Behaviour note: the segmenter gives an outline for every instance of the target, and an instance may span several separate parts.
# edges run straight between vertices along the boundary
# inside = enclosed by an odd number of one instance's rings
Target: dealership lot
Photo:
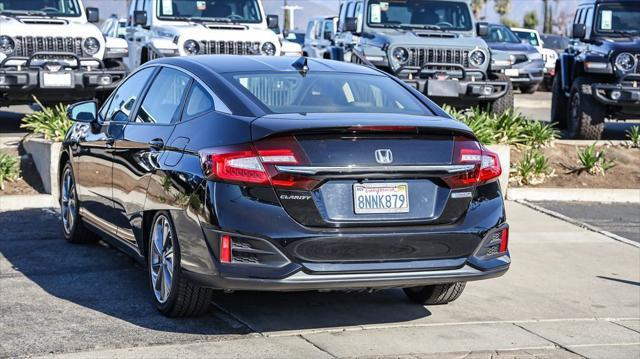
[[[62,239],[55,212],[39,210],[0,213],[0,338],[0,357],[12,357],[74,353],[79,357],[173,357],[189,353],[195,356],[213,353],[223,356],[249,357],[259,352],[271,357],[343,357],[369,355],[396,355],[473,352],[479,358],[496,352],[501,356],[634,357],[640,350],[640,274],[639,249],[547,216],[516,203],[507,203],[512,232],[511,249],[514,262],[510,271],[502,278],[470,284],[461,300],[446,306],[419,306],[409,303],[398,289],[370,293],[266,293],[252,292],[216,295],[208,315],[201,318],[172,320],[161,316],[149,301],[144,270],[124,255],[106,245],[72,246]]]

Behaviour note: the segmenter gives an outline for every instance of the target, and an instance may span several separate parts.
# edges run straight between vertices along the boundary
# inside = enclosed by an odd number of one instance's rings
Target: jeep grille
[[[20,36],[16,38],[16,56],[22,56],[27,57],[37,52],[48,52],[71,53],[81,57],[83,56],[82,45],[82,38],[66,37],[44,37]]]
[[[458,68],[451,68],[445,65],[450,64],[460,65],[465,68],[469,68],[469,50],[440,49],[426,48],[409,48],[410,53],[409,60],[407,65],[410,66],[422,67],[428,63],[434,63],[443,64],[443,66],[430,66],[425,69],[432,70],[458,70]]]
[[[201,41],[201,45],[204,54],[213,54],[236,55],[255,55],[259,54],[260,44],[259,42],[223,41]]]

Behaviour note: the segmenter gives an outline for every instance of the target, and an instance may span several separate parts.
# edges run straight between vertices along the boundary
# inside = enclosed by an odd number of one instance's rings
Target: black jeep
[[[640,118],[640,0],[591,0],[582,2],[579,6],[574,19],[572,37],[580,41],[577,45],[572,46],[561,55],[556,65],[556,75],[553,85],[553,93],[551,115],[552,121],[558,123],[560,128],[565,129],[569,138],[600,139],[603,132],[605,118],[619,120],[636,119]]]

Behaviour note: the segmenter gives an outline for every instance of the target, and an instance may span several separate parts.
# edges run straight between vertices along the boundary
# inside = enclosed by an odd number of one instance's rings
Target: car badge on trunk
[[[375,151],[375,157],[376,161],[380,164],[389,164],[393,162],[393,158],[392,151],[389,149],[379,149]]]

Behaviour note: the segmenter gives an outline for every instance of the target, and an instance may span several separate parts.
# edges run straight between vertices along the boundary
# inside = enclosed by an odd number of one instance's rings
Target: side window
[[[348,18],[350,17],[354,17],[355,9],[355,3],[353,2],[348,4],[347,10],[346,14],[347,13],[346,17]]]
[[[314,39],[321,39],[321,32],[322,30],[320,21],[314,21],[314,29],[313,31],[314,35]]]
[[[185,95],[186,91],[191,80],[189,76],[180,71],[169,68],[163,68],[154,80],[139,109],[136,117],[135,122],[159,124],[170,124],[179,117],[181,109],[181,105]]]
[[[358,31],[362,31],[363,19],[363,4],[362,2],[358,2],[355,8],[354,18],[355,16],[357,19],[357,27]]]
[[[191,118],[210,111],[215,110],[215,106],[213,98],[209,94],[198,82],[194,82],[190,92],[189,99],[187,103],[184,115],[185,118]]]
[[[323,39],[328,40],[334,39],[333,38],[333,31],[334,33],[333,24],[333,20],[325,20],[324,23],[323,28],[324,26],[323,33]]]
[[[105,116],[105,121],[124,122],[129,121],[130,113],[134,106],[144,87],[154,72],[155,68],[151,67],[139,71],[127,79],[117,90],[113,96],[107,112]]]
[[[346,9],[347,7],[345,3],[344,3],[340,5],[339,19],[338,24],[338,30],[341,31],[343,30],[343,25],[345,21],[346,17]]]
[[[592,25],[593,21],[592,22],[593,12],[593,7],[588,7],[590,8],[587,8],[585,17],[584,22],[587,28],[588,31]]]
[[[578,10],[575,15],[574,20],[574,24],[576,24],[580,23],[580,17],[582,13],[582,9],[578,9]]]
[[[310,21],[308,24],[307,28],[306,35],[308,39],[313,39],[313,32],[315,21]]]

